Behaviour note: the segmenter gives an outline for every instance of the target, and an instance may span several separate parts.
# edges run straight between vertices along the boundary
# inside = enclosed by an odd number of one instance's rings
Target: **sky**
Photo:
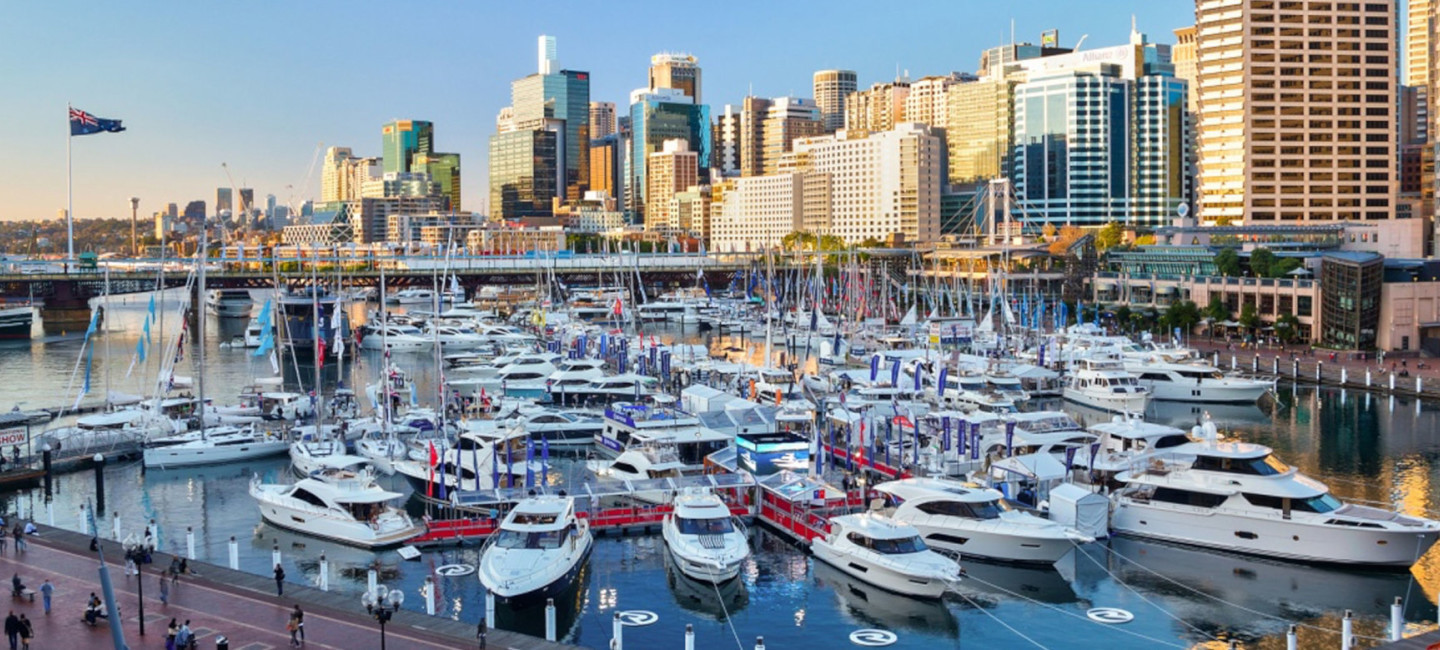
[[[1173,29],[1194,23],[1194,4],[1183,0],[1032,0],[1010,3],[951,0],[784,2],[734,0],[724,3],[451,1],[447,2],[283,1],[75,3],[7,1],[0,25],[0,121],[9,126],[0,131],[0,220],[55,218],[66,203],[67,104],[104,118],[123,120],[127,132],[73,137],[73,198],[76,217],[129,217],[129,197],[139,197],[142,218],[170,203],[202,199],[213,212],[216,188],[233,185],[254,188],[259,206],[270,193],[284,206],[319,197],[319,146],[349,146],[358,155],[380,155],[380,125],[396,118],[434,121],[437,150],[462,154],[464,210],[479,211],[487,193],[486,151],[498,111],[509,102],[509,82],[536,71],[536,37],[555,35],[560,67],[591,72],[591,100],[627,104],[630,90],[645,86],[649,57],[659,51],[691,52],[702,66],[702,97],[714,113],[752,93],[759,96],[812,95],[811,73],[832,67],[856,70],[861,88],[907,71],[911,77],[976,70],[981,51],[1010,39],[1037,42],[1044,29],[1059,28],[1063,47],[1085,36],[1084,50],[1126,43],[1132,20],[1156,43],[1174,43]]]

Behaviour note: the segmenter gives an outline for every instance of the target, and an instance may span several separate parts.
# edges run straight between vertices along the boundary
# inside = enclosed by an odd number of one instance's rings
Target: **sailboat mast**
[[[200,413],[200,431],[203,437],[206,426],[205,409],[205,326],[206,322],[203,303],[206,290],[206,259],[208,255],[208,225],[202,221],[202,225],[197,253],[197,280],[198,286],[197,295],[202,303],[198,308],[192,301],[190,309],[195,310],[197,324],[195,334],[196,349],[194,379],[197,390],[198,405]],[[172,374],[176,370],[172,368]]]

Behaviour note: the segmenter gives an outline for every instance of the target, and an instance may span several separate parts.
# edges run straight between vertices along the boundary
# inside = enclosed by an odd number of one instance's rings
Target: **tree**
[[[1303,263],[1300,259],[1292,257],[1285,257],[1283,258],[1278,258],[1275,263],[1270,267],[1271,277],[1284,277],[1296,269],[1301,267]]]
[[[1067,225],[1059,230],[1058,238],[1053,241],[1049,247],[1050,254],[1057,257],[1063,257],[1070,246],[1083,237],[1086,233],[1081,229],[1072,225]]]
[[[1275,255],[1267,248],[1261,247],[1252,251],[1250,255],[1250,266],[1252,273],[1255,277],[1272,277],[1272,269],[1276,259]]]
[[[1217,227],[1223,227],[1232,225],[1234,221],[1234,218],[1229,216],[1220,216],[1213,220],[1213,225]]]
[[[1276,333],[1281,338],[1284,343],[1289,344],[1294,342],[1299,336],[1300,330],[1303,326],[1296,315],[1290,313],[1286,313],[1278,316],[1275,326]]]
[[[1152,234],[1148,234],[1146,235],[1142,235],[1136,238],[1134,245],[1136,246],[1155,245],[1157,242],[1156,236]]]
[[[1168,329],[1179,328],[1186,332],[1191,331],[1202,318],[1200,310],[1193,301],[1183,300],[1170,305],[1160,319],[1162,325]]]
[[[1241,326],[1252,331],[1256,330],[1260,327],[1261,323],[1256,307],[1253,303],[1247,303],[1242,306],[1240,317],[1238,319]]]
[[[1120,223],[1116,222],[1110,222],[1100,229],[1096,235],[1096,247],[1103,251],[1120,245],[1123,239],[1124,231]]]
[[[1212,294],[1210,301],[1204,312],[1204,316],[1216,322],[1228,320],[1232,313],[1218,294]]]
[[[1221,275],[1228,276],[1239,276],[1241,267],[1239,256],[1234,248],[1225,248],[1215,255],[1214,262],[1215,266]]]
[[[1132,311],[1128,305],[1121,305],[1114,310],[1114,317],[1118,329],[1123,329],[1130,325],[1130,320],[1132,315]]]
[[[1054,241],[1057,231],[1055,227],[1052,223],[1046,222],[1042,228],[1043,241]]]

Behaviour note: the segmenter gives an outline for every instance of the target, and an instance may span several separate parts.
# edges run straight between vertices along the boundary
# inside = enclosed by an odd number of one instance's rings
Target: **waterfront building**
[[[437,193],[428,195],[398,195],[378,197],[367,197],[345,202],[345,215],[349,220],[354,242],[364,244],[386,242],[389,234],[389,216],[396,214],[441,214],[445,199]]]
[[[1382,220],[1396,216],[1395,127],[1397,53],[1395,3],[1235,2],[1228,0],[1196,1],[1199,111],[1199,216],[1205,221],[1269,223],[1288,221],[1347,220]]]
[[[680,228],[678,215],[672,213],[672,198],[678,193],[698,183],[698,154],[690,149],[686,139],[668,139],[663,143],[661,151],[649,154],[647,164],[645,230],[676,230]]]
[[[1368,252],[1333,252],[1321,256],[1320,279],[1322,301],[1321,316],[1321,345],[1342,349],[1375,349],[1384,273],[1384,256]]]
[[[694,104],[699,105],[703,103],[701,96],[701,70],[695,57],[688,54],[663,52],[652,56],[648,77],[650,90],[673,89],[678,90],[691,99]]]
[[[447,202],[446,212],[458,212],[462,211],[461,195],[461,174],[460,153],[417,153],[412,160],[414,171],[428,174],[438,185],[438,192],[445,197]]]
[[[421,242],[432,244],[444,244],[448,241],[442,237],[451,233],[447,228],[459,228],[463,231],[455,231],[456,237],[453,241],[457,246],[465,244],[467,232],[463,229],[477,226],[479,221],[475,215],[468,213],[453,214],[447,213],[426,213],[422,214],[400,213],[386,215],[386,241],[390,243]],[[427,228],[435,229],[430,232],[430,241],[425,241],[423,231]]]
[[[778,174],[735,178],[726,180],[723,185],[722,197],[716,199],[711,226],[711,249],[718,252],[752,251],[779,246],[784,237],[803,228],[803,173]]]
[[[603,102],[591,101],[589,105],[589,117],[590,137],[592,141],[602,139],[616,132],[616,105],[612,102]]]
[[[828,133],[845,128],[845,98],[857,90],[857,74],[851,70],[817,70],[813,75],[813,97],[817,106],[824,131]]]
[[[1168,46],[1149,43],[1142,34],[1132,32],[1130,44],[1021,61],[1026,80],[1015,87],[1012,165],[1015,192],[1027,214],[1028,227],[1039,228],[1042,224],[1098,226],[1115,221],[1137,226],[1157,226],[1168,222],[1188,196],[1186,83],[1173,75]]]
[[[522,254],[528,252],[554,252],[566,249],[565,231],[561,226],[537,228],[510,226],[491,222],[469,230],[466,236],[465,249],[471,254]]]
[[[690,151],[695,152],[698,160],[710,161],[711,157],[711,133],[708,106],[695,104],[681,89],[661,88],[657,89],[639,89],[631,93],[630,114],[630,146],[627,152],[624,195],[624,207],[638,223],[648,223],[643,216],[648,203],[646,185],[647,175],[645,167],[649,155],[660,151],[664,141],[672,139],[686,140]]]
[[[281,243],[289,245],[330,246],[355,242],[354,226],[351,221],[349,211],[352,201],[322,203],[312,211],[307,223],[285,226],[281,231]]]
[[[892,82],[877,83],[867,90],[850,93],[845,100],[845,130],[858,136],[862,132],[873,132],[886,131],[907,120],[905,115],[906,99],[910,92],[910,84],[908,80],[898,79]]]
[[[395,120],[382,126],[382,147],[383,173],[402,173],[412,171],[412,159],[416,153],[433,153],[434,133],[433,125],[430,121],[414,120]]]
[[[565,228],[571,232],[594,233],[608,233],[623,230],[627,225],[623,212],[617,209],[617,200],[604,190],[589,190],[581,201],[571,203],[561,207],[557,214]]]

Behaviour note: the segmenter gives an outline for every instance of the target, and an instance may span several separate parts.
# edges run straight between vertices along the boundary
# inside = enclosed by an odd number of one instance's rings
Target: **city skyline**
[[[332,5],[281,7],[259,14],[242,7],[202,8],[144,4],[100,22],[75,21],[65,6],[21,5],[0,29],[0,47],[8,80],[25,92],[0,106],[7,123],[34,125],[12,130],[7,149],[26,153],[0,160],[0,177],[6,178],[0,219],[53,219],[65,203],[64,104],[127,123],[128,131],[73,143],[76,218],[128,216],[129,196],[141,197],[140,211],[148,215],[169,203],[214,197],[215,189],[231,185],[220,163],[227,163],[236,185],[276,196],[280,206],[320,196],[319,161],[306,181],[318,145],[351,147],[357,155],[381,155],[380,126],[399,118],[434,122],[440,150],[459,152],[467,162],[462,185],[468,210],[489,211],[478,198],[488,196],[487,148],[498,110],[510,102],[510,82],[535,70],[535,38],[543,34],[557,37],[559,67],[591,73],[591,100],[624,104],[633,89],[646,86],[651,55],[668,51],[692,53],[704,71],[704,101],[713,108],[739,103],[746,95],[810,97],[814,71],[835,68],[856,70],[861,88],[908,71],[910,77],[975,71],[982,50],[1010,39],[1012,19],[998,7],[990,17],[944,3],[916,3],[914,15],[936,18],[881,25],[853,18],[861,7],[816,13],[802,8],[764,6],[776,20],[747,21],[748,7],[705,17],[714,29],[698,35],[682,17],[633,2],[600,14],[570,3],[543,17],[510,6],[460,7],[437,5],[411,8],[437,31],[414,45],[427,48],[427,56],[377,54],[347,43],[379,42],[394,20],[381,7],[347,6],[349,31],[335,38]],[[1015,40],[1038,42],[1042,30],[1061,27],[1062,45],[1072,46],[1084,35],[1086,49],[1124,43],[1134,14],[1140,29],[1160,44],[1174,42],[1173,29],[1194,23],[1193,4],[1156,7],[1134,2],[1107,5],[1103,15],[1069,3],[1044,2],[1014,21]],[[220,30],[242,35],[233,47],[185,48],[185,37]],[[47,36],[61,23],[73,32],[70,46],[56,51]],[[501,38],[468,39],[466,32],[478,24],[503,26]],[[48,52],[43,65],[25,64],[38,51]],[[146,38],[158,29],[177,38]]]

